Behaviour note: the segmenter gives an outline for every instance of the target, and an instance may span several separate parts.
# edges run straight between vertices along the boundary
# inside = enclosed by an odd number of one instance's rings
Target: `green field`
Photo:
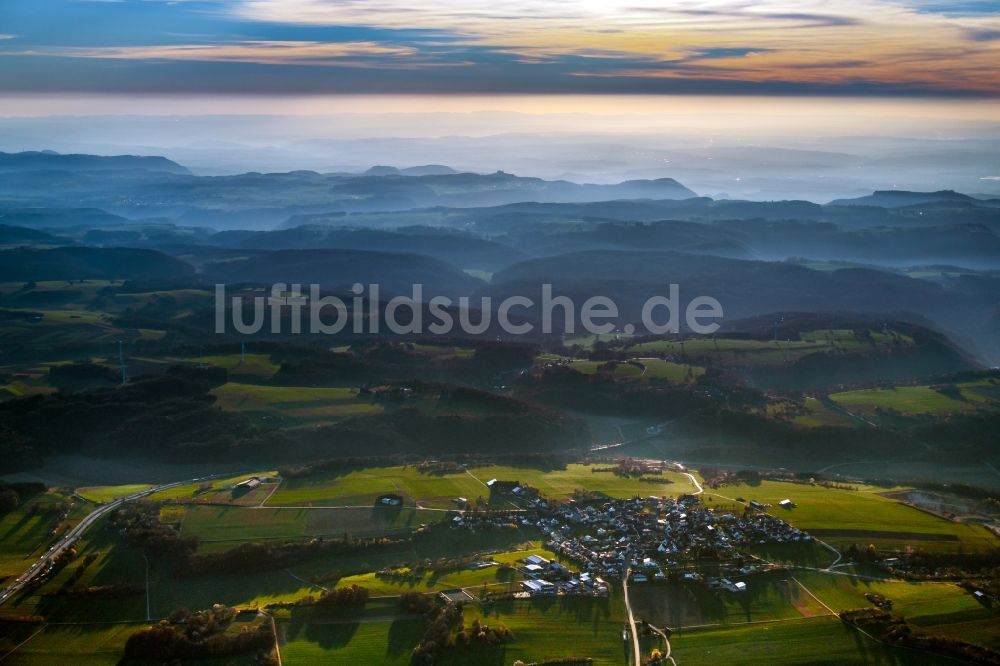
[[[859,409],[866,411],[872,411],[877,408],[894,410],[903,413],[945,413],[972,410],[972,406],[944,395],[926,386],[901,386],[885,389],[868,389],[831,394],[830,398],[839,404],[853,411]]]
[[[318,620],[306,623],[280,622],[278,627],[283,643],[280,648],[282,663],[286,666],[311,666],[319,663],[342,664],[383,664],[387,666],[404,666],[411,663],[412,650],[420,641],[424,632],[424,620],[418,616],[378,616],[367,613],[363,617],[355,620]]]
[[[932,634],[970,642],[994,650],[1000,650],[1000,622],[996,617],[992,616],[984,619],[978,619],[962,620],[954,617],[956,621],[946,624],[933,626],[928,633]]]
[[[381,412],[383,408],[369,397],[360,395],[358,389],[346,388],[324,388],[289,386],[270,386],[230,382],[211,391],[217,397],[219,406],[224,409],[243,413],[257,421],[272,425],[288,425],[299,426],[329,423],[345,417]]]
[[[447,514],[439,511],[426,511],[409,507],[397,509],[374,507],[334,509],[256,508],[194,505],[179,507],[177,513],[170,513],[170,521],[180,520],[182,535],[198,537],[201,551],[229,548],[240,542],[274,539],[299,539],[317,536],[340,536],[347,533],[357,536],[372,536],[404,531],[443,520]]]
[[[708,358],[724,364],[739,365],[769,365],[795,361],[806,355],[815,353],[872,350],[886,350],[913,345],[913,340],[905,335],[872,331],[859,335],[849,330],[818,330],[800,333],[800,340],[768,340],[732,338],[693,338],[685,340],[659,340],[634,344],[626,349],[631,353],[665,353],[681,357]]]
[[[613,371],[609,373],[619,378],[634,379],[663,379],[673,382],[681,382],[690,381],[705,372],[705,368],[697,366],[688,365],[657,358],[648,358],[644,357],[633,359],[634,362],[618,362],[613,364]],[[600,371],[605,372],[604,368],[608,363],[604,361],[578,360],[566,360],[567,366],[583,374],[595,374]]]
[[[528,662],[564,657],[591,657],[594,664],[618,666],[624,663],[628,648],[623,641],[621,633],[625,619],[623,599],[619,593],[608,598],[568,597],[532,600],[507,600],[484,606],[468,605],[464,613],[464,621],[467,627],[476,618],[487,625],[501,623],[512,631],[515,640],[501,647],[451,648],[443,653],[438,663],[449,666],[508,665],[518,659]]]
[[[826,405],[822,400],[807,395],[800,404],[789,401],[774,402],[768,405],[768,414],[780,418],[785,419],[798,426],[806,428],[824,426],[858,426],[859,421]]]
[[[798,571],[793,575],[817,597],[836,612],[853,609],[873,607],[864,595],[868,593],[877,593],[894,602],[892,611],[900,614],[915,624],[928,626],[949,623],[949,618],[969,620],[990,618],[991,612],[973,599],[969,593],[955,584],[932,582],[912,582],[888,580],[870,580],[838,574],[812,571]]]
[[[642,482],[634,478],[621,478],[610,472],[593,472],[594,467],[580,464],[570,464],[563,470],[542,471],[537,469],[496,466],[472,468],[466,473],[434,474],[421,472],[416,467],[387,467],[348,471],[338,474],[322,474],[285,480],[268,502],[268,506],[290,505],[339,506],[371,506],[380,494],[397,493],[403,496],[405,505],[433,508],[455,508],[454,499],[462,496],[473,501],[479,497],[490,499],[490,492],[485,483],[491,479],[514,480],[539,489],[543,495],[556,499],[568,499],[576,489],[584,489],[618,498],[654,495],[678,495],[695,491],[686,476],[672,472],[663,472],[664,484]],[[503,498],[493,498],[503,503]]]
[[[831,614],[828,610],[813,599],[791,580],[787,571],[768,574],[760,574],[740,579],[747,583],[747,592],[735,593],[719,589],[714,589],[703,583],[647,584],[634,584],[630,586],[630,594],[635,615],[658,626],[667,626],[673,629],[718,624],[732,624],[776,620],[787,620]]]
[[[403,665],[411,663],[411,651],[420,641],[424,633],[425,625],[422,616],[403,612],[398,606],[398,600],[394,599],[370,599],[362,613],[320,615],[283,611],[278,613],[277,626],[282,665],[291,666],[308,666],[319,663],[346,664],[370,664]]]
[[[317,595],[323,590],[311,582],[314,577],[334,573],[339,576],[360,575],[388,567],[408,566],[426,561],[475,554],[513,551],[522,548],[537,547],[538,530],[509,529],[477,534],[476,538],[470,538],[470,533],[459,530],[441,530],[431,538],[407,542],[388,548],[378,548],[348,555],[326,555],[309,559],[287,569],[217,574],[191,577],[176,577],[170,569],[154,562],[150,571],[153,617],[165,616],[178,607],[206,608],[217,602],[242,607],[260,607],[271,603],[296,601],[307,595]],[[334,586],[335,582],[324,582],[323,586]]]
[[[67,499],[54,491],[37,495],[26,500],[18,507],[0,517],[0,577],[23,573],[46,548],[53,538],[50,533],[59,523],[59,514],[44,510]]]
[[[685,630],[671,637],[672,651],[677,663],[686,666],[730,664],[766,664],[770,665],[833,664],[932,665],[940,661],[917,652],[888,647],[870,640],[832,616],[736,626]]]
[[[113,666],[121,662],[125,644],[131,634],[150,625],[144,622],[114,624],[34,625],[0,625],[0,661],[6,666],[12,664],[20,666],[65,666],[69,664],[88,666]],[[250,666],[256,662],[252,655],[242,655],[235,657],[200,660],[185,660],[184,664],[195,666]],[[12,634],[8,640],[4,640],[3,635],[8,628]]]
[[[411,506],[418,505],[431,508],[457,508],[453,501],[456,497],[465,497],[472,500],[479,496],[489,497],[488,489],[479,481],[465,473],[439,475],[419,472],[415,467],[386,467],[345,471],[341,473],[322,473],[305,477],[286,479],[268,502],[268,506],[373,506],[378,496],[387,493],[395,493],[404,496],[404,505]]]
[[[1000,647],[1000,625],[996,611],[985,607],[974,599],[967,591],[952,583],[895,581],[891,580],[867,580],[839,575],[808,571],[800,571],[794,576],[823,602],[837,611],[858,608],[869,608],[873,606],[864,596],[868,593],[880,594],[893,603],[892,612],[906,619],[914,630],[926,634],[948,636],[993,649]]]
[[[83,487],[76,489],[76,494],[91,502],[100,503],[106,503],[118,498],[126,496],[152,488],[152,484],[123,484],[125,485],[101,486],[97,486]]]
[[[901,548],[912,547],[938,551],[983,550],[1000,547],[1000,540],[985,528],[979,525],[951,522],[879,495],[888,489],[856,485],[857,490],[842,490],[815,485],[768,481],[763,481],[756,485],[726,485],[717,490],[706,489],[705,494],[720,506],[725,506],[735,497],[774,505],[770,512],[796,526],[810,532],[836,547],[845,547],[853,543],[863,546],[872,543],[879,547]],[[778,508],[777,503],[787,497],[798,506],[789,510]]]
[[[460,568],[441,572],[429,571],[419,576],[402,580],[379,576],[374,573],[368,573],[345,577],[337,581],[336,587],[347,587],[354,584],[368,588],[374,596],[395,596],[405,591],[432,592],[466,587],[471,594],[478,595],[484,583],[491,592],[505,591],[515,592],[520,590],[519,581],[523,579],[522,575],[515,571],[501,571],[496,566],[478,569]],[[540,555],[549,559],[561,561],[571,569],[575,570],[571,562],[565,561],[550,550],[541,547],[539,542],[528,542],[515,550],[503,551],[489,554],[489,558],[499,563],[517,566],[519,561],[532,554]]]
[[[281,368],[278,364],[272,361],[270,355],[251,353],[247,352],[244,357],[239,353],[190,356],[169,356],[160,358],[144,357],[134,357],[131,361],[158,365],[181,364],[188,364],[209,365],[227,369],[229,380],[245,380],[251,383],[270,379]]]
[[[665,471],[662,475],[663,483],[647,483],[634,478],[622,478],[611,472],[595,472],[594,469],[607,469],[607,465],[568,464],[564,470],[545,471],[536,469],[501,466],[492,466],[469,469],[471,473],[481,480],[496,478],[502,480],[515,480],[539,489],[543,496],[555,499],[569,499],[576,490],[583,489],[610,497],[623,499],[638,496],[677,496],[694,492],[695,488],[688,478],[680,473]]]
[[[0,606],[0,618],[31,615],[43,615],[50,622],[90,623],[99,622],[126,622],[145,619],[145,564],[141,552],[123,545],[119,534],[104,519],[88,531],[83,539],[76,544],[77,555],[39,587],[26,589]],[[137,586],[135,593],[123,596],[84,599],[56,593],[71,578],[76,580],[76,584],[83,587],[128,584]],[[22,573],[28,567],[24,564],[16,573]],[[94,559],[89,564],[85,561],[92,555]]]
[[[86,666],[114,666],[122,658],[125,642],[131,634],[141,628],[142,624],[95,624],[91,625],[45,625],[7,626],[20,640],[9,646],[0,638],[0,659],[5,666],[64,666],[68,664],[80,664]],[[0,625],[0,634],[4,633],[5,626]]]
[[[253,476],[262,477],[276,477],[277,471],[250,471],[237,475],[185,484],[159,491],[149,496],[149,500],[160,501],[171,500],[181,502],[203,502],[217,504],[237,503],[242,504],[257,504],[267,496],[273,488],[273,484],[262,484],[260,488],[243,495],[233,494],[233,486]]]
[[[409,343],[406,348],[419,354],[433,357],[437,359],[449,359],[460,358],[465,359],[472,358],[475,353],[474,347],[467,347],[448,345]]]
[[[42,315],[41,321],[7,319],[0,328],[0,344],[28,347],[38,352],[51,352],[54,358],[61,358],[61,349],[92,348],[95,353],[115,354],[117,340],[122,339],[129,343],[138,340],[151,340],[163,337],[164,331],[148,329],[125,329],[113,325],[111,317],[105,313],[86,310],[50,309],[39,308],[21,311],[27,314],[38,313]]]
[[[890,410],[903,414],[929,414],[940,415],[975,411],[977,408],[988,407],[1000,396],[994,396],[989,392],[996,387],[986,381],[955,384],[956,395],[947,395],[927,385],[856,390],[831,394],[830,399],[849,410],[871,416],[875,415],[876,410]]]

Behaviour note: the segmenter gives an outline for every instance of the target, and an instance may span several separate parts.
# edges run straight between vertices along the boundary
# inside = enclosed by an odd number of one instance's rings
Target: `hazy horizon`
[[[818,201],[867,193],[875,189],[956,190],[974,194],[1000,195],[1000,105],[990,100],[946,100],[899,98],[681,96],[313,96],[292,97],[155,95],[138,98],[94,94],[90,96],[7,96],[0,122],[0,151],[49,150],[64,152],[159,154],[184,164],[197,174],[213,175],[260,171],[362,171],[374,165],[410,166],[438,163],[473,172],[507,171],[527,176],[604,183],[640,178],[673,177],[702,195],[753,199],[800,198]]]

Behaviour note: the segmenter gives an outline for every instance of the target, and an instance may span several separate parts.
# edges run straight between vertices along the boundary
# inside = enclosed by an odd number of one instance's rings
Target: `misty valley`
[[[711,198],[668,176],[601,184],[454,169],[441,164],[349,172],[299,171],[205,175],[162,156],[105,156],[43,151],[0,153],[0,661],[16,664],[445,664],[998,663],[1000,577],[1000,198],[975,192],[886,190],[824,202]]]

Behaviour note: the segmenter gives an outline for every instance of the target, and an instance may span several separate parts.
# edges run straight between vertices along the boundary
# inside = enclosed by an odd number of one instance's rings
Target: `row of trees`
[[[25,500],[33,495],[45,492],[46,488],[44,484],[32,482],[22,482],[18,483],[6,483],[0,484],[0,516],[15,509]]]
[[[909,624],[901,617],[877,608],[844,611],[840,613],[841,619],[875,636],[884,643],[899,645],[959,659],[970,663],[989,664],[1000,663],[1000,652],[954,638],[939,636],[923,632],[915,633]]]
[[[225,551],[201,554],[193,554],[188,557],[181,572],[188,575],[203,575],[217,573],[245,573],[286,568],[307,560],[322,556],[345,555],[361,553],[367,551],[393,549],[409,543],[409,539],[393,539],[381,537],[367,538],[355,538],[346,536],[332,539],[318,537],[305,542],[249,542]]]
[[[476,617],[469,627],[465,626],[462,605],[443,601],[439,599],[418,593],[411,592],[402,594],[399,604],[404,611],[422,613],[425,618],[425,632],[420,643],[413,649],[413,661],[417,664],[433,664],[441,652],[449,648],[475,648],[496,647],[513,640],[513,635],[507,627],[501,624],[488,625]]]
[[[236,614],[233,608],[217,605],[211,609],[195,613],[182,609],[176,611],[167,619],[152,627],[132,634],[126,642],[124,652],[127,659],[167,662],[175,660],[213,659],[235,655],[258,652],[259,661],[268,662],[275,643],[275,636],[268,622],[241,632],[228,632],[227,628]]]

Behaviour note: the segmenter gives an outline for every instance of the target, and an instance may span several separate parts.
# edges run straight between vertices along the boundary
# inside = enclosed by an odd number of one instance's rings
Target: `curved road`
[[[632,571],[630,566],[625,573],[623,580],[623,590],[628,622],[630,626],[634,656],[633,666],[641,666],[642,662],[642,657],[638,633],[628,593],[628,581]]]
[[[34,578],[76,542],[83,534],[89,528],[102,517],[126,503],[139,499],[160,491],[187,484],[218,478],[223,475],[211,475],[194,479],[169,483],[123,497],[117,499],[109,503],[101,505],[68,531],[22,574],[0,592],[0,604],[4,603],[21,590]]]
[[[693,484],[694,484],[697,489],[696,493],[692,493],[693,496],[697,496],[703,494],[704,490],[702,486],[692,474],[685,472],[683,474],[688,477]]]
[[[625,602],[627,617],[632,637],[634,660],[634,665],[639,666],[642,664],[642,655],[637,628],[628,593],[628,580],[632,572],[631,568],[628,568],[623,579],[623,591]],[[675,666],[677,666],[675,659],[672,656],[672,648],[668,637],[665,632],[657,630],[660,634],[664,641],[665,647],[664,661],[668,661]],[[688,477],[697,490],[691,495],[695,496],[700,495],[704,492],[704,489],[694,475],[684,472],[683,474]]]

